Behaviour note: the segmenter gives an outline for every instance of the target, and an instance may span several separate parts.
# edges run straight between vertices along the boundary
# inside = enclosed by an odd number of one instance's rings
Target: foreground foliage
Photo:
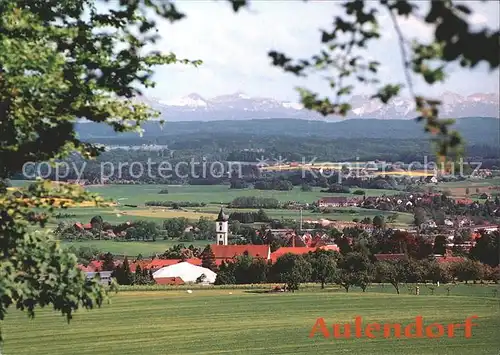
[[[73,128],[77,118],[106,123],[118,131],[138,130],[141,123],[155,114],[146,106],[130,99],[140,93],[140,87],[151,87],[152,66],[179,62],[197,64],[186,60],[179,60],[172,54],[146,53],[145,46],[156,41],[155,23],[145,18],[146,10],[153,10],[157,15],[173,21],[181,18],[173,6],[154,1],[121,1],[111,10],[105,10],[92,0],[51,0],[45,1],[8,0],[0,2],[0,181],[19,171],[25,162],[54,160],[76,151],[88,158],[96,155],[101,149],[79,140]],[[33,232],[32,224],[44,225],[52,210],[66,205],[55,197],[82,201],[89,198],[79,190],[62,185],[55,188],[41,183],[31,187],[22,198],[8,193],[4,185],[0,183],[0,320],[4,319],[8,307],[13,305],[33,316],[36,307],[50,305],[62,312],[70,321],[73,311],[80,307],[91,308],[101,305],[106,296],[104,290],[94,281],[86,281],[84,274],[77,269],[76,256],[65,252],[45,234]],[[45,214],[36,215],[32,210],[33,206],[44,209]]]

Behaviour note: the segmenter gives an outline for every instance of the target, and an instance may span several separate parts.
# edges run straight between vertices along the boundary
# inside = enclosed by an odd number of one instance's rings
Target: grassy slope
[[[40,311],[34,321],[17,311],[11,312],[2,327],[6,345],[1,353],[18,355],[44,354],[59,355],[68,354],[118,354],[122,355],[151,354],[328,354],[417,355],[496,354],[500,346],[498,335],[500,316],[498,299],[469,296],[417,296],[376,293],[352,293],[303,291],[293,294],[258,294],[237,290],[196,290],[191,294],[179,291],[122,292],[113,297],[112,303],[101,309],[89,312],[78,312],[69,327],[59,315],[47,310]],[[418,314],[424,317],[424,326],[436,321],[442,324],[463,322],[466,316],[477,315],[477,327],[473,328],[472,338],[466,340],[460,330],[455,338],[425,339],[366,339],[324,339],[318,335],[312,339],[308,337],[317,317],[324,317],[326,324],[352,322],[356,316],[362,316],[364,325],[371,322],[410,324]]]

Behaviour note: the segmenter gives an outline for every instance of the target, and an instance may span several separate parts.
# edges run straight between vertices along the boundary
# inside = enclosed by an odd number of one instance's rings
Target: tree
[[[420,207],[417,207],[414,212],[414,224],[418,227],[420,227],[425,221],[426,217],[426,213],[424,209]]]
[[[200,217],[197,223],[196,222],[197,235],[197,239],[204,240],[208,240],[215,234],[213,221],[212,221],[205,217]]]
[[[452,268],[452,272],[455,277],[460,281],[465,281],[466,284],[469,281],[473,281],[474,283],[478,280],[482,279],[484,275],[484,271],[483,265],[479,262],[467,259],[460,262],[455,263]]]
[[[452,282],[453,278],[450,266],[446,263],[439,263],[433,260],[425,264],[424,270],[425,272],[424,279],[430,281],[434,283],[440,282],[441,283],[445,283]]]
[[[115,268],[115,264],[113,254],[112,254],[109,252],[102,256],[102,271],[113,271]]]
[[[366,255],[359,252],[351,252],[347,254],[339,261],[338,265],[340,269],[337,282],[345,288],[347,293],[351,286],[360,286],[364,292],[371,281],[372,265],[370,261]]]
[[[376,215],[373,219],[373,226],[376,228],[380,229],[385,228],[385,221],[384,217],[380,215]]]
[[[240,233],[241,229],[241,222],[240,222],[236,220],[235,221],[231,221],[229,224],[229,229],[232,235],[237,235]]]
[[[92,227],[93,230],[97,231],[101,231],[103,228],[103,224],[104,222],[101,216],[94,216],[90,221],[90,223]]]
[[[178,217],[180,218],[173,218],[164,220],[163,225],[163,229],[167,231],[166,232],[169,238],[173,238],[176,239],[181,237],[188,226],[189,222],[186,218],[182,217]]]
[[[301,191],[304,192],[308,192],[312,191],[312,187],[309,184],[305,183],[301,185]]]
[[[500,231],[495,231],[491,233],[482,233],[480,237],[476,239],[476,243],[471,249],[469,254],[472,259],[479,261],[490,266],[495,267],[499,265],[500,251]]]
[[[216,285],[232,284],[236,284],[236,281],[234,273],[234,263],[226,263],[224,260],[221,264],[217,273],[216,279],[214,283]]]
[[[142,123],[154,114],[146,105],[132,101],[131,97],[141,92],[139,86],[152,86],[152,66],[179,62],[175,55],[148,54],[147,45],[155,41],[155,23],[144,16],[146,8],[154,11],[158,16],[174,21],[182,18],[172,3],[164,6],[160,1],[144,1],[134,0],[120,3],[118,11],[110,12],[97,7],[95,1],[77,0],[61,0],[35,1],[8,0],[0,2],[0,112],[2,127],[0,131],[0,179],[8,178],[29,161],[45,161],[66,156],[70,152],[77,151],[88,157],[94,156],[103,149],[79,140],[74,130],[77,119],[84,118],[90,121],[109,124],[117,131],[136,131]],[[5,189],[0,192],[0,298],[0,320],[4,319],[8,307],[15,305],[33,317],[37,306],[50,305],[71,320],[73,311],[82,307],[90,309],[102,305],[107,293],[95,280],[87,280],[85,274],[78,269],[76,256],[66,252],[45,233],[35,233],[29,224],[45,225],[46,219],[31,221],[27,219],[33,205],[51,212],[54,208],[63,207],[65,203],[43,198],[55,196],[55,189],[49,184],[37,183],[26,195],[32,203],[29,207],[17,196],[6,196]],[[80,189],[70,186],[57,186],[58,196],[72,199],[78,202],[92,197]]]
[[[334,281],[335,277],[336,269],[336,260],[333,255],[328,253],[324,253],[317,249],[313,254],[311,258],[312,272],[312,280],[316,281],[321,283],[321,287],[323,290],[326,283]]]
[[[312,272],[311,264],[301,255],[298,255],[287,253],[278,258],[271,268],[271,278],[276,282],[282,282],[286,284],[286,288],[292,292],[299,289],[300,283],[310,280]]]
[[[212,250],[210,246],[211,245],[207,245],[203,251],[201,255],[202,265],[202,267],[207,268],[213,271],[216,270],[215,255]]]
[[[148,221],[140,220],[132,223],[130,228],[126,229],[126,233],[125,237],[126,239],[145,240],[150,240],[155,241],[162,236],[162,232],[157,224],[152,221]]]
[[[379,71],[381,63],[368,59],[369,47],[382,36],[382,10],[388,14],[399,44],[406,85],[415,102],[419,116],[418,120],[425,122],[425,129],[436,137],[437,156],[443,158],[461,153],[461,138],[457,131],[450,129],[453,120],[439,119],[439,111],[440,101],[417,94],[413,85],[414,77],[420,77],[429,85],[445,81],[449,64],[458,64],[463,68],[471,69],[484,62],[492,70],[498,69],[500,62],[497,50],[500,33],[496,28],[488,28],[478,31],[469,25],[472,14],[470,9],[465,5],[449,1],[428,1],[429,9],[424,17],[425,23],[434,30],[434,37],[429,44],[416,40],[411,44],[401,30],[398,19],[410,17],[419,18],[419,9],[423,1],[382,1],[378,4],[362,0],[342,1],[341,5],[345,13],[334,18],[331,30],[322,30],[320,40],[322,45],[321,52],[308,58],[294,60],[283,53],[272,51],[268,52],[274,65],[280,67],[285,71],[301,77],[317,73],[326,74],[325,79],[334,91],[334,97],[321,97],[305,88],[298,89],[302,102],[307,109],[314,110],[325,116],[330,115],[345,116],[351,108],[347,100],[353,93],[356,82],[362,85],[377,85],[373,97],[385,104],[400,94],[403,84],[399,83],[380,84]]]
[[[446,253],[446,247],[447,241],[446,237],[442,235],[437,235],[434,241],[433,252],[434,254],[445,255]]]
[[[407,278],[407,273],[403,261],[381,261],[376,263],[376,271],[377,279],[382,282],[386,282],[391,284],[396,290],[397,294],[399,294],[400,290],[399,288],[401,283],[406,282]]]
[[[336,275],[335,282],[343,287],[348,292],[350,287],[354,285],[356,281],[354,273],[348,270],[343,269],[339,269]]]
[[[131,272],[127,256],[125,258],[122,264],[115,269],[113,273],[113,276],[120,285],[130,285],[132,284],[134,280],[134,276]]]

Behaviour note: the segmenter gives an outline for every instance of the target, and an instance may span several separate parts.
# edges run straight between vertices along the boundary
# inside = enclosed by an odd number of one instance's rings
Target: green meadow
[[[104,198],[118,202],[119,206],[106,208],[90,207],[69,208],[61,212],[75,215],[66,219],[52,220],[52,226],[61,220],[86,222],[96,215],[100,215],[107,221],[113,223],[142,219],[160,221],[167,218],[180,217],[185,217],[191,220],[197,220],[202,216],[216,216],[221,204],[227,204],[237,197],[248,196],[273,197],[283,202],[294,201],[311,203],[325,196],[355,196],[351,194],[328,194],[320,192],[320,187],[308,192],[304,192],[297,187],[290,191],[266,191],[250,189],[231,189],[224,185],[203,186],[185,185],[180,186],[154,185],[105,185],[88,187],[88,191],[98,194]],[[344,221],[350,221],[354,218],[372,217],[378,214],[389,215],[390,212],[379,211],[355,208],[340,208],[332,213],[322,214],[303,211],[303,217],[307,219],[316,219],[325,218]],[[165,208],[150,208],[143,204],[148,201],[173,201],[204,202],[208,206],[197,208],[187,208],[182,211]],[[275,218],[283,218],[300,219],[299,211],[281,209],[271,210],[265,210],[269,216]],[[390,190],[377,190],[365,189],[367,196],[391,195],[397,192]],[[396,223],[403,225],[411,223],[412,215],[400,213]],[[158,194],[161,190],[166,188],[170,190],[168,194]],[[136,205],[136,208],[124,206],[125,204]],[[228,209],[229,214],[234,210]]]
[[[276,191],[249,189],[231,189],[226,185],[116,185],[105,185],[99,186],[88,187],[87,190],[97,193],[104,197],[110,198],[124,204],[143,204],[147,201],[159,201],[163,200],[174,201],[185,201],[202,202],[214,204],[222,204],[231,202],[235,198],[242,196],[271,197],[275,198],[282,202],[291,201],[296,201],[306,203],[311,203],[322,197],[329,196],[356,196],[351,194],[332,194],[320,192],[321,188],[315,188],[311,191],[307,192],[301,191],[300,187],[294,187],[294,189],[289,191]],[[392,190],[365,189],[367,196],[391,195],[398,192]],[[158,194],[163,189],[168,189],[169,194]]]
[[[127,355],[146,354],[294,354],[447,355],[496,355],[500,349],[500,299],[483,290],[488,287],[477,285],[468,287],[463,285],[464,293],[452,291],[452,295],[422,295],[396,294],[388,288],[386,293],[371,288],[366,292],[343,292],[337,288],[322,290],[305,288],[295,293],[266,294],[244,289],[194,289],[191,294],[182,289],[165,291],[123,291],[112,295],[111,303],[93,311],[78,311],[69,325],[59,314],[47,309],[39,310],[32,321],[19,311],[11,310],[2,325],[4,341],[2,354],[30,355],[35,354],[68,355],[78,354]],[[448,338],[446,334],[439,338],[384,338],[382,333],[375,332],[376,339],[355,338],[354,318],[358,316],[362,317],[363,327],[370,323],[400,323],[402,327],[414,323],[416,316],[423,316],[424,327],[432,323],[447,324],[464,322],[466,317],[477,315],[470,339],[465,338],[463,330],[457,329],[454,338]],[[351,339],[324,338],[319,332],[310,338],[310,333],[318,318],[323,318],[331,334],[334,323],[351,323]]]

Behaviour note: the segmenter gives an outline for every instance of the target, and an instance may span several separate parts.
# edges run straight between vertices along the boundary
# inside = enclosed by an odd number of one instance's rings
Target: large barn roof
[[[179,277],[185,282],[195,282],[203,273],[206,277],[205,281],[209,283],[214,283],[216,278],[217,274],[209,269],[194,265],[187,262],[183,262],[164,267],[160,269],[153,273],[153,279],[162,278],[168,278]]]

